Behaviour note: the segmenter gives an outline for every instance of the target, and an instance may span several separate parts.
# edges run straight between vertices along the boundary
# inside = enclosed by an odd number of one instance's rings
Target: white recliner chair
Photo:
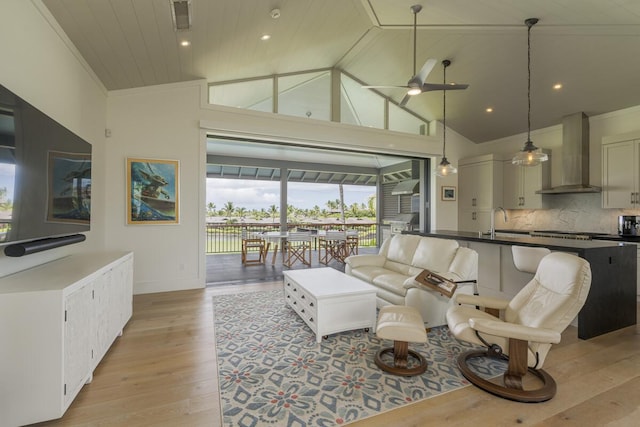
[[[542,402],[550,399],[556,394],[556,383],[550,375],[542,369],[546,357],[552,345],[560,342],[562,333],[578,313],[586,301],[591,282],[591,269],[587,261],[574,255],[561,252],[553,252],[542,259],[532,280],[510,301],[493,298],[461,294],[456,296],[457,303],[448,310],[446,317],[451,332],[457,339],[485,346],[485,350],[472,350],[460,355],[456,361],[463,374],[470,382],[486,391],[505,398],[522,402]],[[478,357],[494,357],[508,360],[508,366],[500,384],[478,376],[468,365],[469,360]],[[541,380],[543,385],[536,389],[524,389],[522,379],[529,372]],[[500,319],[476,307],[483,307],[501,313]]]

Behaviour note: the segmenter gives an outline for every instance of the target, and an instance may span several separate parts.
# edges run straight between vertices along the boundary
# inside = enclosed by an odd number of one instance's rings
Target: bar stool
[[[536,273],[538,266],[543,258],[552,252],[548,248],[540,247],[535,247],[515,246],[515,245],[511,247],[514,264],[517,270],[533,274]]]

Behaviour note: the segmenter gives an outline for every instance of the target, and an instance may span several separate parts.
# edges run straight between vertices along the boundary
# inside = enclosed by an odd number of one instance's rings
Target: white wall
[[[28,102],[92,144],[94,158],[92,173],[95,183],[92,187],[92,231],[88,233],[86,242],[19,258],[9,258],[0,253],[0,277],[75,252],[101,249],[104,244],[104,170],[104,164],[101,159],[104,148],[104,134],[106,111],[106,91],[59,28],[57,24],[39,0],[3,0],[0,4],[0,14],[3,18],[0,27],[0,83]]]
[[[457,230],[458,226],[458,198],[454,201],[441,201],[442,186],[452,187],[456,187],[456,195],[458,190],[458,174],[454,174],[446,177],[440,177],[434,176],[432,180],[431,191],[435,209],[432,209],[431,230]],[[446,155],[449,162],[457,168],[459,164],[459,159],[476,155],[479,151],[479,146],[451,129],[447,128]],[[441,122],[435,122],[432,127],[435,128],[435,135],[437,135],[441,143],[443,126]],[[434,166],[438,164],[442,158],[442,145],[441,145],[439,154],[434,161]]]
[[[204,223],[201,217],[204,210],[204,200],[201,196],[205,174],[203,168],[205,161],[199,127],[201,82],[110,92],[108,99],[107,127],[112,134],[107,140],[106,164],[109,171],[106,190],[108,195],[106,248],[111,249],[134,250],[134,293],[144,293],[204,287]],[[127,158],[179,160],[179,225],[126,225],[126,162]]]

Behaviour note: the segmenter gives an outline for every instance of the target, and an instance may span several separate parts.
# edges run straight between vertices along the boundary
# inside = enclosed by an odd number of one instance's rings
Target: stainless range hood
[[[394,187],[391,193],[393,195],[411,195],[419,192],[419,179],[413,179],[400,182]]]
[[[562,157],[562,185],[548,189],[542,189],[535,193],[542,194],[594,193],[600,193],[602,188],[589,185],[589,124],[588,117],[582,112],[564,117],[562,122],[563,126]]]

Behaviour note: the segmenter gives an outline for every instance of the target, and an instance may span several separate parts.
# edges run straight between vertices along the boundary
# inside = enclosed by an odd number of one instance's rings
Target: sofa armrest
[[[350,256],[345,259],[345,263],[349,265],[351,268],[355,268],[367,265],[368,266],[376,266],[381,267],[385,265],[386,259],[384,256],[375,254],[363,254],[359,255],[354,255]]]
[[[458,247],[454,259],[449,267],[449,271],[459,278],[458,280],[477,280],[478,274],[478,253],[474,250],[464,247]]]

